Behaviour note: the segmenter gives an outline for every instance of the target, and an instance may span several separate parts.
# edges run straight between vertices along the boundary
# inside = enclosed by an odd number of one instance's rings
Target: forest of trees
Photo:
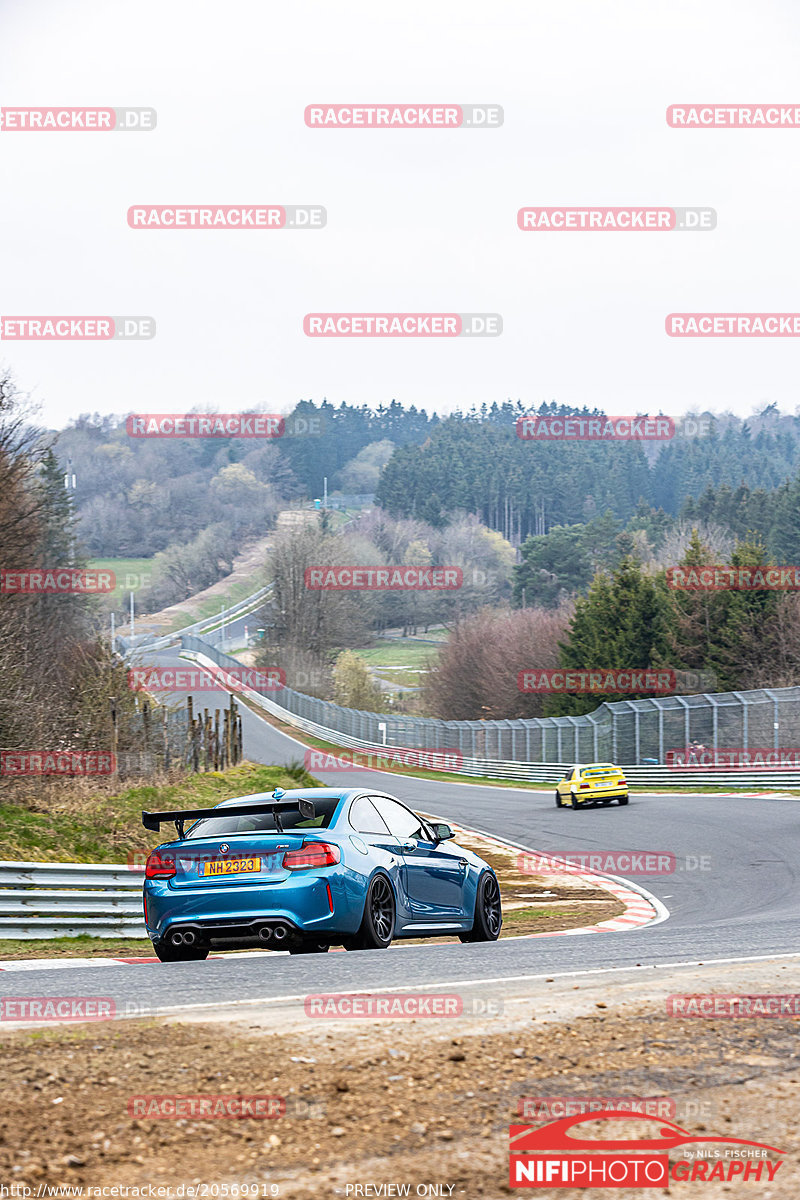
[[[514,542],[549,531],[552,526],[582,524],[608,511],[625,523],[644,505],[677,517],[688,498],[720,486],[775,489],[800,470],[800,417],[784,418],[770,410],[745,422],[735,417],[707,418],[707,434],[691,437],[679,434],[665,442],[527,441],[516,436],[516,421],[523,413],[522,405],[507,403],[478,416],[453,416],[443,420],[424,444],[398,448],[382,474],[377,495],[379,503],[394,515],[419,517],[434,525],[444,523],[455,509],[470,512]],[[539,415],[566,415],[574,411],[561,405],[542,405]]]
[[[82,415],[55,436],[55,450],[62,468],[77,474],[75,498],[81,539],[91,557],[148,556],[192,541],[212,525],[231,550],[270,526],[277,509],[290,501],[321,496],[326,476],[330,493],[374,493],[387,513],[443,527],[456,513],[471,513],[515,545],[560,526],[586,525],[609,513],[624,526],[644,511],[725,525],[739,538],[756,531],[777,554],[785,551],[777,538],[796,497],[788,494],[786,483],[800,472],[800,417],[780,415],[772,405],[746,421],[732,416],[694,416],[705,434],[662,442],[530,442],[516,436],[516,420],[527,412],[521,402],[509,402],[442,418],[394,402],[374,409],[304,400],[287,417],[287,436],[260,444],[250,439],[131,439],[123,418]],[[544,404],[539,414],[568,413],[564,406]]]
[[[420,521],[390,518],[380,510],[370,510],[335,532],[325,512],[300,530],[277,533],[266,564],[267,576],[274,584],[273,594],[259,618],[268,635],[260,650],[259,666],[283,668],[289,686],[326,698],[333,697],[333,664],[342,649],[363,646],[390,626],[408,634],[424,632],[430,625],[443,622],[450,626],[479,609],[509,603],[515,551],[500,535],[480,524],[475,517],[462,517],[444,528],[435,528]],[[313,590],[306,587],[305,569],[316,566],[410,565],[460,567],[464,583],[455,591],[359,591]]]
[[[439,419],[393,403],[375,409],[301,401],[286,420],[287,436],[260,442],[252,438],[213,438],[155,439],[129,437],[124,417],[82,415],[53,437],[60,464],[76,476],[75,500],[82,542],[91,557],[146,557],[192,541],[212,525],[219,528],[220,538],[234,553],[246,540],[269,529],[279,508],[293,500],[322,496],[325,476],[330,491],[374,493],[381,470],[397,446],[425,440]]]
[[[126,748],[124,733],[133,716],[134,703],[122,664],[113,660],[92,596],[71,594],[23,594],[0,586],[0,749],[111,750],[111,696],[117,699],[118,726],[123,736],[118,748]],[[9,374],[0,375],[0,562],[3,572],[21,572],[38,567],[85,567],[85,561],[76,547],[74,514],[55,453],[30,426],[26,403]]]
[[[514,683],[519,668],[550,665],[701,668],[714,672],[719,688],[778,686],[796,679],[800,614],[796,597],[769,593],[673,593],[665,586],[665,568],[683,561],[800,563],[800,416],[781,415],[772,405],[745,421],[732,416],[692,415],[700,434],[659,442],[528,442],[517,437],[516,422],[527,410],[512,401],[442,418],[395,402],[374,409],[302,400],[287,417],[287,436],[260,444],[250,439],[136,439],[128,436],[123,418],[84,415],[50,436],[32,425],[9,378],[2,391],[0,548],[6,560],[35,565],[48,556],[75,564],[85,557],[153,557],[160,581],[151,606],[193,593],[228,572],[238,548],[271,530],[280,508],[323,492],[376,493],[377,505],[336,533],[326,513],[303,530],[276,535],[268,569],[276,589],[265,622],[264,662],[282,666],[301,689],[331,695],[336,688],[336,658],[391,625],[409,632],[443,621],[452,634],[425,688],[424,701],[436,714],[480,717],[584,712],[599,698],[522,696]],[[106,680],[110,666],[96,637],[100,618],[89,600],[3,598],[0,657],[11,686],[0,719],[0,736],[17,737],[27,707],[58,683],[59,694],[91,692],[93,684],[73,682],[75,671]],[[465,582],[457,593],[311,593],[303,584],[304,566],[341,563],[461,565]],[[75,724],[81,736],[101,717],[99,709]],[[62,719],[66,709],[57,703],[36,720]],[[552,403],[538,409],[542,416],[574,411]],[[78,478],[74,493],[63,489],[65,471]]]
[[[648,568],[632,556],[595,575],[585,595],[557,607],[484,610],[459,622],[441,651],[424,687],[428,713],[447,719],[511,718],[535,716],[578,715],[594,711],[601,702],[635,698],[629,695],[519,693],[517,683],[519,671],[558,666],[576,668],[651,668],[704,673],[713,691],[747,690],[795,685],[800,671],[800,593],[765,591],[684,591],[668,587],[665,570]],[[761,565],[770,561],[762,544],[745,542],[725,560],[734,566]],[[679,561],[687,566],[708,564],[714,559],[695,531]]]

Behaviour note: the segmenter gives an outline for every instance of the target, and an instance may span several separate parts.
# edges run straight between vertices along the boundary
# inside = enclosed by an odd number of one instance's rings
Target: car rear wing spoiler
[[[265,813],[269,812],[273,814],[278,832],[282,832],[280,821],[280,812],[299,811],[303,819],[314,819],[316,813],[313,801],[302,798],[291,800],[283,800],[269,799],[256,803],[218,806],[214,808],[202,808],[157,812],[142,811],[142,824],[146,829],[158,832],[162,823],[174,821],[180,840],[184,838],[184,828],[186,820],[225,816],[238,816]]]

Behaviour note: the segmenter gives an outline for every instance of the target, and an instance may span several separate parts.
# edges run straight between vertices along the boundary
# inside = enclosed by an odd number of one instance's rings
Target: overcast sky
[[[155,340],[121,344],[2,342],[0,358],[42,405],[43,420],[58,427],[82,412],[180,412],[198,405],[232,411],[257,405],[286,412],[300,397],[375,404],[396,399],[442,412],[507,398],[598,405],[611,412],[730,408],[743,415],[768,401],[796,410],[798,339],[672,339],[663,324],[669,311],[800,311],[796,239],[800,129],[681,131],[666,126],[666,106],[681,102],[800,102],[798,7],[789,0],[646,2],[410,0],[402,4],[183,0],[0,0],[0,104],[154,106],[159,122],[155,133],[1,133],[0,315],[148,314],[158,323]],[[718,211],[718,228],[710,233],[521,233],[515,222],[520,206],[551,205],[709,205]],[[505,332],[493,339],[311,339],[302,332],[306,312],[333,311],[500,312]],[[307,103],[388,102],[500,103],[506,122],[495,130],[315,130],[303,124]],[[323,231],[131,230],[125,220],[130,204],[324,204],[329,222]]]

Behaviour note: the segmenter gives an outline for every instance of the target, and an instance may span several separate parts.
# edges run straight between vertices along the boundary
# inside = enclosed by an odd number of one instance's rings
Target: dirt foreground
[[[658,1111],[694,1135],[736,1137],[766,1143],[787,1152],[773,1180],[672,1183],[668,1195],[712,1198],[745,1196],[793,1200],[800,1194],[798,1021],[794,1019],[678,1019],[666,1015],[666,996],[673,993],[787,993],[798,989],[798,967],[794,959],[767,963],[631,972],[623,976],[584,976],[532,981],[525,993],[495,994],[493,1017],[380,1020],[310,1019],[299,1006],[290,1014],[254,1006],[182,1020],[123,1021],[9,1031],[2,1037],[3,1077],[0,1125],[0,1182],[30,1185],[32,1196],[55,1195],[43,1185],[75,1187],[74,1196],[92,1196],[91,1188],[164,1186],[163,1197],[276,1196],[288,1199],[411,1195],[497,1198],[508,1194],[508,1125],[553,1120],[563,1112],[542,1113],[540,1097],[660,1097]],[[152,1096],[273,1096],[267,1119],[135,1119]],[[531,1194],[558,1197],[643,1197],[654,1191],[539,1188]],[[625,1136],[654,1136],[659,1124],[625,1121]],[[592,1122],[588,1136],[610,1136],[602,1122]],[[518,1115],[526,1096],[528,1117]]]

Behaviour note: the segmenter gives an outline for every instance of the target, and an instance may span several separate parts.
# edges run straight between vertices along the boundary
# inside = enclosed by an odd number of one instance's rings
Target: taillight
[[[145,869],[145,878],[153,879],[162,878],[172,878],[176,873],[176,866],[175,859],[169,855],[162,856],[158,851],[153,851],[148,857]]]
[[[581,783],[579,786],[580,789],[587,789],[591,787],[591,783]]]
[[[618,784],[621,786],[627,786],[627,781],[623,778],[618,780]]]
[[[340,848],[336,845],[320,841],[304,842],[299,849],[287,851],[284,855],[282,864],[284,868],[291,870],[318,868],[336,864],[340,862]]]

